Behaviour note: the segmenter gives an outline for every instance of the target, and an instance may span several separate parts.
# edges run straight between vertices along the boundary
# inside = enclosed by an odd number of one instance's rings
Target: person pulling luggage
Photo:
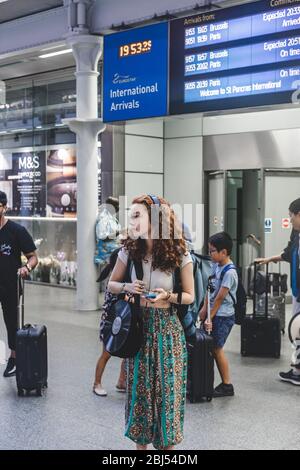
[[[280,255],[277,255],[266,258],[259,258],[255,261],[261,264],[266,264],[272,262],[278,262],[285,261],[291,264],[291,285],[293,297],[293,316],[300,312],[300,197],[291,203],[289,207],[289,212],[291,223],[293,228],[288,245]],[[291,365],[292,368],[287,372],[279,372],[279,378],[283,381],[288,382],[300,386],[300,338],[293,342],[294,351],[292,356]]]
[[[36,253],[36,247],[31,236],[24,227],[6,218],[5,215],[7,211],[7,198],[6,193],[0,191],[0,300],[3,312],[4,321],[6,326],[8,338],[8,345],[11,351],[6,368],[3,375],[5,377],[10,377],[16,375],[16,333],[18,325],[17,284],[17,272],[24,280],[39,262]],[[21,258],[22,252],[27,259],[26,265],[22,267]]]
[[[234,395],[234,388],[230,379],[229,363],[224,351],[224,346],[235,322],[235,311],[234,304],[236,301],[236,294],[238,286],[238,277],[237,272],[230,258],[233,245],[230,235],[225,232],[220,232],[209,238],[209,253],[214,264],[211,279],[210,297],[211,315],[211,321],[207,320],[208,300],[207,296],[203,307],[200,312],[200,320],[205,322],[205,327],[206,331],[211,332],[214,340],[214,356],[222,381],[214,390],[213,398],[232,396]]]

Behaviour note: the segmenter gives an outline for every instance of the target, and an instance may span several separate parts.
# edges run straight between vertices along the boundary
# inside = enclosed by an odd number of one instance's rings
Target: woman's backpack
[[[174,275],[174,292],[178,294],[178,305],[176,305],[177,313],[184,330],[186,339],[189,340],[196,335],[196,324],[200,309],[202,308],[205,299],[209,278],[212,272],[212,264],[210,256],[199,255],[192,250],[190,254],[193,261],[193,267],[194,289],[195,295],[194,302],[189,305],[182,305],[181,302],[182,289],[181,285],[180,268],[176,268]]]

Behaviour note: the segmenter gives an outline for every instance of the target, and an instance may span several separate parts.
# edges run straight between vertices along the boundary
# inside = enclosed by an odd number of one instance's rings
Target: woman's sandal
[[[98,396],[104,397],[108,395],[107,394],[106,390],[102,388],[100,384],[96,385],[94,385],[93,390],[94,393]]]

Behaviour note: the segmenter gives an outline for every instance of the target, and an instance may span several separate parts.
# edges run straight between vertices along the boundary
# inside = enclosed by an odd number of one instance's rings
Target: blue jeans
[[[235,316],[233,313],[233,315],[229,317],[215,316],[212,321],[213,327],[212,331],[212,335],[214,342],[214,347],[217,348],[223,348],[230,333],[235,323]]]

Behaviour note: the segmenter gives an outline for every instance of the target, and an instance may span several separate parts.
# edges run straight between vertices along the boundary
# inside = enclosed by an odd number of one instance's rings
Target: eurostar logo
[[[138,77],[132,77],[129,75],[121,75],[117,73],[115,73],[113,79],[113,83],[116,84],[128,83],[135,82],[137,78]]]

